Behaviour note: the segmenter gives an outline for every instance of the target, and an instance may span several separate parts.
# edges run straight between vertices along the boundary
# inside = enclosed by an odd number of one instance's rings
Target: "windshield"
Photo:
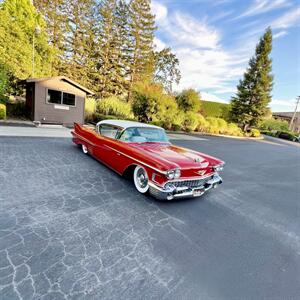
[[[122,134],[119,139],[122,141],[131,142],[168,142],[168,138],[164,130],[162,129],[157,128],[137,127],[133,127],[131,128],[127,128]]]

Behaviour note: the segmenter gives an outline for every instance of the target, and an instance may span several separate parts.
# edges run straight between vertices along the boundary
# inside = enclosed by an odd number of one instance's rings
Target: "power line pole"
[[[300,100],[300,96],[298,96],[297,99],[295,110],[293,114],[292,118],[289,125],[289,129],[292,130],[293,130],[293,123],[296,116],[298,105]]]

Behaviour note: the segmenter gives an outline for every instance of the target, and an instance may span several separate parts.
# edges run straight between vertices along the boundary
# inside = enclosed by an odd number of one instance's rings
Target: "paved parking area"
[[[174,143],[217,156],[228,162],[223,174],[224,185],[201,198],[171,202],[158,202],[147,196],[139,195],[131,184],[79,150],[68,138],[0,137],[0,299],[7,299],[284,299],[299,299],[300,293],[300,172],[300,149],[286,144],[208,137],[204,140],[178,139]]]

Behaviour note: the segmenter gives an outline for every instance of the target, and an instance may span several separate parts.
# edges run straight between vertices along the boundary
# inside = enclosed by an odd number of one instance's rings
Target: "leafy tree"
[[[193,89],[186,89],[188,90],[183,90],[181,93],[176,96],[176,100],[180,109],[185,112],[189,111],[198,112],[200,108],[200,94],[196,91]]]
[[[164,126],[166,128],[171,128],[177,116],[178,112],[178,107],[174,97],[171,96],[164,93],[162,85],[156,84],[151,84],[147,82],[145,83],[139,82],[134,85],[132,95],[132,109],[134,114],[138,119],[139,121],[146,122],[153,122],[158,125]]]
[[[256,47],[255,56],[250,59],[249,66],[242,79],[237,87],[237,95],[231,99],[231,110],[230,112],[232,121],[236,122],[242,125],[245,131],[248,127],[257,125],[262,118],[266,115],[268,105],[271,100],[271,93],[273,85],[273,77],[271,73],[272,65],[272,61],[269,57],[272,49],[272,32],[270,28],[268,28],[260,40]]]
[[[179,68],[179,61],[175,54],[172,53],[170,48],[166,48],[162,50],[154,53],[155,57],[155,64],[154,81],[157,82],[161,83],[164,87],[166,91],[171,92],[172,92],[172,87],[173,83],[174,83],[178,84],[180,80],[181,76],[181,74]]]
[[[6,0],[0,3],[0,64],[5,65],[6,67],[14,78],[24,79],[30,76],[41,76],[50,75],[50,65],[52,57],[52,49],[48,44],[48,38],[45,29],[45,23],[41,15],[36,10],[29,0]],[[35,68],[33,73],[33,59]],[[33,49],[33,41],[34,43],[34,52]]]

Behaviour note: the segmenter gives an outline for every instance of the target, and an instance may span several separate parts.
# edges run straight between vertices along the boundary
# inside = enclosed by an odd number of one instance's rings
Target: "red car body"
[[[187,197],[200,196],[206,191],[219,185],[223,181],[217,172],[223,168],[224,162],[211,156],[191,150],[173,145],[169,142],[126,142],[119,139],[101,135],[97,129],[99,125],[105,126],[108,124],[119,128],[120,132],[131,126],[149,126],[141,123],[124,121],[110,120],[98,122],[96,130],[84,127],[76,123],[72,132],[73,138],[73,142],[78,145],[82,145],[89,154],[121,175],[128,174],[132,174],[134,169],[139,165],[146,171],[147,181],[150,193],[156,198],[170,200],[181,197]],[[168,179],[169,170],[180,170],[180,178]]]

